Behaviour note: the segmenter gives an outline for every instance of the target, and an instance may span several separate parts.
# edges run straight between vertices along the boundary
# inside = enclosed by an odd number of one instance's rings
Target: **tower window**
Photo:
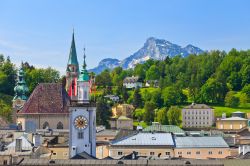
[[[49,124],[46,120],[46,122],[44,122],[43,127],[43,129],[45,129],[49,128]]]
[[[84,99],[87,100],[87,91],[85,89],[84,94]]]
[[[75,89],[75,81],[73,79],[72,84],[72,90],[74,93]]]
[[[78,132],[78,139],[83,139],[84,137],[83,132]]]
[[[63,129],[63,123],[62,122],[58,122],[57,127],[57,129]]]

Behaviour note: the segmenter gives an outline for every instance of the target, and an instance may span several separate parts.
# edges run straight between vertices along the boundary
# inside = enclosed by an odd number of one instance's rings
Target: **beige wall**
[[[108,145],[99,145],[101,146],[96,146],[96,158],[101,159],[102,159],[109,156],[109,152]]]
[[[182,109],[182,123],[183,127],[211,127],[213,125],[214,121],[214,110],[212,109]]]
[[[133,128],[133,119],[120,119],[115,120],[111,120],[109,121],[111,129],[127,129],[132,130]]]
[[[133,128],[133,120],[131,119],[127,120],[117,120],[117,129],[128,129],[132,130]]]
[[[247,126],[247,119],[246,121],[242,121],[228,120],[218,120],[216,124],[216,128],[218,129],[229,130],[234,130],[241,129]]]
[[[156,156],[156,157],[161,153],[160,159],[161,158],[167,158],[170,156],[166,154],[166,152],[170,153],[171,158],[172,157],[174,156],[174,152],[172,148],[166,147],[156,148],[153,146],[147,148],[145,147],[135,147],[137,146],[131,147],[125,147],[127,148],[119,147],[114,147],[114,146],[109,148],[109,153],[110,157],[117,159],[122,158],[120,157],[125,156],[130,154],[134,151],[139,153],[137,154],[140,156]],[[122,154],[118,154],[121,152],[122,152]]]
[[[53,151],[52,156],[51,154],[51,159],[69,159],[69,147],[49,147],[49,150]]]
[[[184,158],[192,158],[199,159],[216,158],[227,158],[225,157],[230,156],[230,153],[229,148],[194,148],[190,149],[192,148],[185,149],[187,148],[183,148],[177,149],[177,147],[174,151],[175,155],[175,157],[180,157],[180,156]],[[199,153],[200,151],[200,154],[196,154],[197,152]],[[209,152],[212,152],[210,155]],[[190,153],[191,151],[191,155]],[[221,155],[220,153],[221,151]]]
[[[36,124],[37,128],[38,129],[42,129],[44,123],[47,122],[49,123],[49,127],[52,129],[56,129],[57,127],[58,122],[62,122],[63,124],[63,129],[68,129],[69,127],[69,118],[68,114],[49,114],[45,115],[41,114],[35,115],[36,114],[32,114],[30,115],[17,115],[17,123],[21,123],[24,130],[25,128],[25,121],[32,121]]]

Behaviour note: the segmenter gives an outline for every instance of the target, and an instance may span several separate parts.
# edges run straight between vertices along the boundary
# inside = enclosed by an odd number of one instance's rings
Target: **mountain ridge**
[[[120,66],[125,69],[134,68],[136,64],[145,62],[149,59],[162,60],[166,58],[167,56],[172,57],[176,56],[177,55],[182,55],[180,56],[185,57],[191,54],[200,54],[204,52],[203,50],[193,45],[189,44],[184,47],[181,46],[164,39],[160,39],[153,37],[149,37],[141,48],[133,54],[122,60],[120,60],[112,58],[106,58],[100,61],[97,67],[93,68],[88,71],[93,72],[97,74],[101,73],[103,70],[108,69],[112,70],[116,67]]]

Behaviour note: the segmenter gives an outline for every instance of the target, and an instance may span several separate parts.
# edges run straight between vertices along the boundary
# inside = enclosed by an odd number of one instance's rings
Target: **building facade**
[[[126,77],[123,82],[123,86],[127,88],[127,89],[140,88],[142,87],[142,81],[140,81],[139,77],[131,76],[133,77]]]
[[[222,130],[229,130],[231,131],[236,130],[240,130],[246,128],[247,128],[248,124],[248,119],[243,118],[239,117],[229,117],[231,118],[218,119],[216,123],[216,128]]]
[[[214,123],[214,109],[204,104],[196,104],[194,103],[190,105],[183,108],[182,111],[182,124],[184,128],[202,128],[211,127]]]
[[[225,158],[229,156],[230,156],[230,152],[229,147],[222,137],[176,137],[175,140],[176,146],[174,150],[175,157],[186,158],[200,159],[219,158]]]

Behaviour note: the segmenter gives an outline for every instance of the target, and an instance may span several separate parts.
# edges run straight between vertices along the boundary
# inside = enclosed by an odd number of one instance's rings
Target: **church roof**
[[[77,65],[78,67],[78,63],[76,50],[75,43],[74,34],[73,32],[71,46],[69,55],[68,64],[69,66],[69,64],[73,65]]]
[[[57,83],[40,83],[34,90],[28,100],[24,105],[21,111],[18,112],[18,114],[53,114],[68,113],[68,106],[67,106],[70,100],[70,99],[66,91],[62,85],[63,84]]]

